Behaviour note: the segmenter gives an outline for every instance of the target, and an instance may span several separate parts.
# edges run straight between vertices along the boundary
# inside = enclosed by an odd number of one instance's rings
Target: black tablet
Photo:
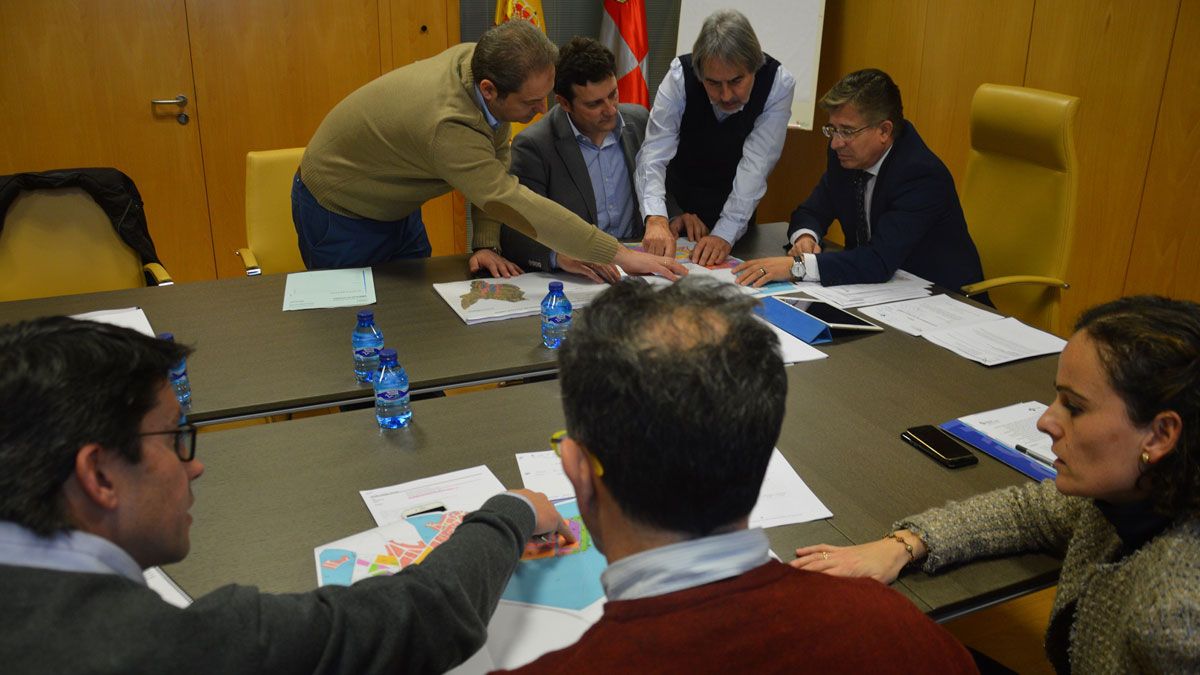
[[[829,304],[809,299],[786,296],[774,296],[778,299],[795,308],[808,314],[829,325],[831,329],[844,330],[871,331],[882,331],[882,328],[862,318]]]

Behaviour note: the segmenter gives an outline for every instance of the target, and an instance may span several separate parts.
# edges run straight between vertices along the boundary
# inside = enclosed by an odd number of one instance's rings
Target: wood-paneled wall
[[[1163,0],[1150,3],[1116,0],[828,0],[818,82],[818,96],[846,73],[866,66],[887,70],[900,85],[907,115],[959,180],[966,167],[970,99],[978,85],[987,82],[1022,85],[1074,94],[1082,99],[1076,140],[1081,162],[1080,204],[1068,278],[1074,287],[1063,296],[1061,324],[1068,327],[1085,307],[1133,292],[1153,292],[1200,300],[1200,271],[1193,262],[1200,254],[1200,235],[1188,220],[1200,207],[1200,191],[1195,189],[1200,110],[1200,0]],[[805,198],[823,171],[825,140],[817,131],[790,131],[784,152],[759,210],[759,221],[783,220]]]

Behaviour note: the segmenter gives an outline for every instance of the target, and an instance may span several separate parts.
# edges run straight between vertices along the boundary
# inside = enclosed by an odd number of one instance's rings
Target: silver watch
[[[793,258],[794,262],[791,268],[792,281],[798,281],[803,280],[806,270],[803,256],[794,256]]]

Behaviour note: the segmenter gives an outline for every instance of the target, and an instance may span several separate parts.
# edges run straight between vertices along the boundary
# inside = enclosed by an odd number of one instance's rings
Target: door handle
[[[178,105],[179,107],[183,107],[187,105],[188,101],[187,96],[180,94],[175,97],[170,99],[155,99],[151,100],[151,105]]]

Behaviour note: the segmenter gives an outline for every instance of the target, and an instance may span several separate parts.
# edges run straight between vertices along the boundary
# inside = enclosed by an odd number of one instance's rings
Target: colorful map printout
[[[576,502],[572,500],[555,505],[561,514],[566,519],[577,539],[576,543],[564,546],[558,536],[551,537],[548,542],[529,544],[502,598],[509,601],[581,611],[604,597],[600,576],[608,562],[595,546],[579,514]]]
[[[549,282],[558,281],[563,283],[564,293],[576,309],[586,306],[594,297],[607,288],[607,284],[593,282],[583,277],[566,273],[525,273],[507,279],[469,280],[433,284],[434,290],[461,319],[469,325],[483,322],[537,315],[540,311],[540,303],[547,293]]]
[[[404,520],[372,529],[314,549],[317,567],[318,585],[348,585],[369,577],[394,574],[404,567],[422,560],[431,548],[413,525]]]
[[[723,262],[715,265],[703,266],[690,262],[689,258],[695,246],[695,242],[691,242],[686,237],[682,237],[677,240],[675,257],[688,271],[689,275],[712,277],[725,283],[736,284],[736,277],[731,271],[744,261],[731,255]],[[758,297],[762,297],[784,293],[793,292],[802,288],[793,282],[775,281],[766,284],[760,288],[756,289],[746,286],[739,287],[746,293]],[[660,277],[644,277],[652,283],[659,283],[666,284],[670,282]],[[625,245],[635,251],[644,251],[640,244],[629,243]]]

